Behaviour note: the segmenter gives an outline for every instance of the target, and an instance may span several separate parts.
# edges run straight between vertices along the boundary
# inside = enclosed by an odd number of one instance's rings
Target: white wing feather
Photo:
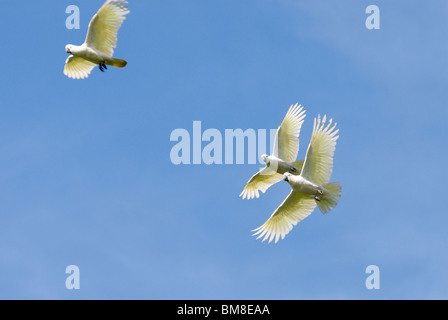
[[[314,119],[314,124],[313,131],[309,147],[308,148],[301,174],[304,178],[321,186],[325,185],[329,182],[333,168],[333,158],[335,150],[336,142],[339,136],[337,135],[339,129],[335,130],[336,124],[335,122],[332,126],[332,118],[326,124],[326,115],[321,121],[320,114],[317,119]]]
[[[284,238],[296,224],[304,219],[314,210],[316,203],[314,199],[303,195],[293,190],[291,190],[290,194],[263,225],[254,230],[254,235],[258,235],[257,239],[263,237],[262,241],[268,240],[269,244],[274,238],[276,244],[281,236],[283,240]]]
[[[279,127],[276,134],[274,142],[273,155],[279,158],[288,162],[292,162],[296,160],[299,149],[299,138],[301,127],[303,123],[305,116],[305,111],[301,105],[297,104],[291,106],[286,115],[282,123]]]
[[[243,199],[248,198],[246,199],[259,198],[259,191],[264,192],[271,186],[276,183],[280,181],[284,178],[282,175],[271,169],[265,167],[254,175],[250,179],[240,195]]]
[[[121,0],[107,0],[95,15],[90,22],[87,35],[85,42],[89,47],[93,47],[111,57],[113,54],[113,48],[115,48],[117,44],[117,33],[122,24],[125,19],[125,15],[129,13],[127,5],[127,1]]]
[[[64,69],[64,74],[70,78],[77,79],[83,79],[87,77],[95,66],[97,66],[95,64],[84,59],[79,57],[76,57],[72,55],[71,55],[67,58],[66,63]]]

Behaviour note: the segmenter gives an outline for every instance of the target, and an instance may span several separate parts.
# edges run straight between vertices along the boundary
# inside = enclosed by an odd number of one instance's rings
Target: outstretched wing
[[[332,118],[326,124],[326,115],[321,121],[320,114],[317,119],[314,119],[314,126],[310,144],[308,148],[301,174],[304,178],[321,186],[329,182],[333,167],[333,158],[335,150],[336,142],[339,136],[337,134],[340,129],[335,129],[336,123],[332,124]]]
[[[299,138],[301,127],[305,117],[305,110],[298,104],[291,106],[286,115],[282,123],[279,127],[275,136],[273,153],[272,154],[277,157],[288,162],[292,162],[296,160],[299,149]]]
[[[303,195],[293,190],[292,190],[289,195],[266,222],[261,226],[254,230],[254,235],[258,235],[257,239],[263,237],[262,241],[268,240],[269,244],[275,237],[275,242],[276,244],[280,237],[283,239],[297,223],[305,219],[314,210],[316,203],[314,199]]]
[[[125,15],[129,13],[127,5],[127,1],[121,0],[107,0],[95,15],[90,22],[86,39],[85,41],[89,47],[93,47],[106,54],[112,57],[113,53],[113,48],[115,48],[117,44],[117,33],[122,24],[125,19]]]
[[[259,191],[265,192],[269,187],[285,178],[280,174],[273,170],[268,167],[265,167],[257,173],[251,177],[247,184],[240,195],[243,199],[248,198],[246,199],[259,198]]]
[[[72,55],[71,55],[67,58],[66,63],[64,69],[64,74],[70,78],[77,79],[83,79],[87,77],[90,73],[92,69],[96,66],[95,64],[84,59],[79,57],[76,57]]]

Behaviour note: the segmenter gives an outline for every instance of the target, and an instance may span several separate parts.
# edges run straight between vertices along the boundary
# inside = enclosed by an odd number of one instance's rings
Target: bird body
[[[90,47],[85,43],[80,46],[72,45],[66,45],[66,51],[71,54],[75,57],[81,58],[93,63],[93,64],[98,65],[104,64],[122,68],[126,66],[127,62],[124,60],[113,58],[102,52],[94,47]]]
[[[326,115],[321,120],[320,115],[314,122],[313,132],[303,165],[301,167],[300,174],[295,175],[289,172],[283,173],[283,178],[290,184],[291,188],[290,194],[263,225],[254,230],[254,235],[258,235],[257,239],[263,237],[263,241],[269,239],[268,242],[273,240],[278,241],[281,236],[282,240],[296,224],[304,219],[318,206],[322,213],[326,213],[333,209],[337,204],[341,195],[341,185],[337,182],[329,182],[330,177],[333,169],[333,158],[339,129],[335,129],[336,124],[332,125],[332,118],[326,123]]]
[[[110,57],[98,50],[93,47],[90,47],[85,43],[80,46],[72,45],[67,45],[66,48],[66,53],[70,53],[76,57],[80,57],[86,60],[98,65],[104,62],[105,62],[105,60],[110,58]]]
[[[340,196],[341,190],[341,185],[337,182],[325,184],[324,186],[320,186],[304,178],[300,175],[292,175],[288,172],[284,174],[286,180],[290,185],[293,191],[300,194],[304,195],[315,200],[317,205],[322,213],[326,213],[335,207],[337,203]]]
[[[262,158],[266,164],[266,166],[276,171],[276,173],[283,175],[284,173],[288,172],[293,175],[299,175],[302,167],[303,163],[304,160],[300,160],[292,163],[279,158],[273,155],[261,155]]]
[[[66,52],[72,54],[67,58],[63,73],[70,78],[81,79],[88,77],[92,69],[97,65],[101,71],[107,70],[107,65],[123,68],[127,65],[127,61],[120,59],[113,58],[113,48],[115,48],[117,43],[117,33],[122,24],[125,19],[125,15],[129,13],[127,6],[127,1],[121,0],[107,0],[90,21],[87,36],[84,43],[79,46],[70,44],[66,46]]]
[[[293,190],[306,196],[314,199],[319,196],[323,194],[323,188],[304,178],[300,175],[295,176],[290,174],[291,173],[287,172],[283,175],[285,176],[284,180],[288,182]]]
[[[299,104],[295,104],[290,107],[283,121],[277,130],[274,142],[273,151],[271,155],[263,154],[261,157],[266,164],[264,168],[252,176],[241,193],[242,198],[250,199],[259,197],[259,191],[264,193],[269,187],[283,179],[283,175],[286,171],[292,174],[299,174],[303,164],[303,160],[296,161],[299,148],[299,137],[301,126],[305,117],[305,112]]]

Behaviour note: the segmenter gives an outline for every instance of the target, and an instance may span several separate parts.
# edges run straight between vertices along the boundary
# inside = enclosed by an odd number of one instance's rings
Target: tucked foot
[[[106,70],[107,70],[107,66],[103,63],[100,63],[99,66],[100,71],[103,72]]]
[[[319,196],[315,196],[314,198],[316,201],[320,201],[321,200]]]

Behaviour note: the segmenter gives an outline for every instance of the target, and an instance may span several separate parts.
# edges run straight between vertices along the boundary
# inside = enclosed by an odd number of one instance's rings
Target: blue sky
[[[0,96],[0,299],[448,299],[447,213],[445,205],[447,149],[446,144],[448,42],[446,38],[448,6],[446,2],[369,1],[217,0],[128,1],[131,12],[120,30],[115,56],[129,61],[125,69],[94,70],[88,79],[76,81],[63,76],[66,43],[82,44],[89,20],[104,1],[59,1],[55,3],[4,0],[3,7],[7,13],[0,22],[2,34]],[[171,132],[179,127],[191,131],[193,121],[201,121],[203,129],[276,129],[290,105],[298,102],[306,108],[308,114],[302,129],[299,157],[303,157],[312,129],[312,119],[320,113],[334,118],[340,129],[332,180],[342,182],[343,192],[339,205],[325,216],[316,210],[276,245],[256,241],[249,231],[264,223],[289,192],[289,186],[281,181],[258,199],[247,201],[238,197],[249,177],[259,169],[259,165],[175,165],[170,162]],[[74,3],[81,11],[81,30],[67,30],[65,8]],[[380,8],[381,30],[367,30],[365,8],[372,3]],[[367,265],[379,266],[381,289],[368,291],[365,286]],[[69,265],[79,266],[81,290],[67,290],[65,268]]]

